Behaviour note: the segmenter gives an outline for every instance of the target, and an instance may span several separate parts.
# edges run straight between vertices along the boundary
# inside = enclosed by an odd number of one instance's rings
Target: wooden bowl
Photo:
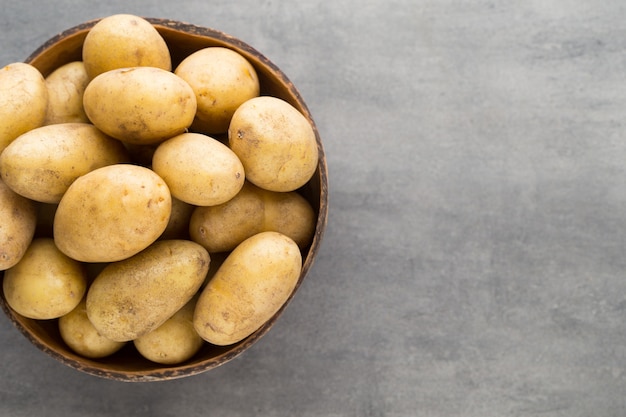
[[[161,34],[170,48],[173,68],[185,57],[191,53],[204,47],[219,46],[231,48],[247,58],[257,71],[261,86],[261,94],[279,97],[290,103],[303,113],[313,125],[319,149],[319,163],[315,175],[300,191],[317,211],[317,224],[313,241],[303,254],[303,267],[298,283],[287,302],[273,317],[254,333],[240,342],[226,347],[214,346],[206,343],[194,357],[182,364],[171,366],[157,364],[142,358],[131,343],[113,355],[102,359],[88,359],[76,354],[63,342],[58,329],[57,319],[45,321],[28,319],[18,314],[9,307],[4,296],[0,297],[0,303],[4,311],[13,323],[36,347],[64,364],[83,372],[108,379],[132,382],[142,382],[175,379],[202,373],[230,361],[248,349],[270,330],[296,292],[314,262],[326,227],[328,204],[328,184],[326,159],[319,133],[308,109],[296,88],[283,72],[259,52],[240,40],[216,30],[166,19],[146,18]],[[25,60],[37,68],[46,76],[61,65],[82,59],[82,44],[89,30],[97,23],[98,19],[71,28],[51,38]]]

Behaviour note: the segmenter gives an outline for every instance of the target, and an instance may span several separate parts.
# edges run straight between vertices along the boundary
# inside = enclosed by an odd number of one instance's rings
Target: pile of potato
[[[34,67],[25,63],[11,63],[0,70],[0,269],[3,273],[3,292],[8,305],[19,314],[35,320],[57,320],[62,338],[75,353],[97,359],[113,354],[129,342],[148,360],[164,364],[178,364],[192,357],[206,343],[224,346],[239,342],[257,330],[282,307],[296,286],[302,267],[302,252],[313,240],[316,211],[297,191],[311,179],[318,165],[318,148],[312,125],[296,108],[280,98],[260,95],[261,88],[255,69],[239,52],[222,47],[208,47],[190,54],[173,69],[168,46],[157,30],[142,17],[124,14],[108,16],[94,25],[83,42],[82,60],[65,64],[45,77]]]

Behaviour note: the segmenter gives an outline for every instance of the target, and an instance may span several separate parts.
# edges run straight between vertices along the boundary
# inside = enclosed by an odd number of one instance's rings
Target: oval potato
[[[208,342],[217,345],[228,345],[239,342],[250,335],[270,319],[288,300],[296,286],[301,272],[302,258],[297,244],[289,238],[277,232],[262,232],[244,241],[227,257],[213,277],[206,285],[200,294],[194,314],[194,326],[199,335]]]
[[[302,250],[307,247],[312,240],[315,228],[315,212],[306,199],[296,192],[275,192],[262,189],[246,181],[240,192],[232,199],[223,204],[209,207],[195,207],[192,213],[189,224],[189,231],[191,239],[205,247],[210,252],[222,252],[231,251],[244,240],[260,232],[269,231],[279,232],[293,239]]]
[[[240,191],[245,179],[244,169],[239,159],[228,147],[217,140],[203,134],[195,133],[183,133],[160,144],[153,155],[152,168],[168,185],[173,196],[192,205],[205,206],[221,204],[231,199]]]
[[[115,341],[130,341],[150,332],[160,326],[188,302],[200,288],[208,271],[210,260],[208,252],[198,244],[184,240],[164,240],[156,242],[144,251],[128,259],[110,264],[103,269],[90,286],[87,295],[86,304],[88,317],[101,335]]]
[[[73,310],[81,300],[85,293],[87,285],[86,274],[80,263],[68,257],[58,250],[52,238],[35,238],[20,261],[16,265],[4,271],[3,287],[5,298],[10,307],[20,314],[28,318],[44,320],[58,318]]]
[[[135,144],[155,144],[184,132],[192,124],[197,108],[196,99],[192,89],[185,81],[171,72],[162,69],[150,67],[133,67],[113,70],[100,74],[87,85],[83,98],[83,106],[88,117],[93,124],[107,134],[124,142]]]
[[[48,91],[48,104],[46,116],[43,124],[47,125],[59,123],[90,123],[83,109],[83,93],[89,81],[83,61],[75,61],[63,65],[52,72],[45,79],[45,84]]]
[[[0,181],[0,228],[0,271],[8,269],[18,263],[25,253],[33,238],[37,224],[37,208],[34,202],[16,193],[1,180]]]
[[[91,80],[98,75],[114,69],[138,66],[147,66],[159,68],[167,71],[171,71],[171,56],[166,42],[153,25],[144,18],[130,14],[114,14],[106,17],[97,22],[90,30],[85,38],[82,49],[82,59],[85,65],[86,71]]]
[[[121,142],[106,135],[89,123],[62,123],[39,127],[23,134],[13,141],[0,156],[0,174],[7,185],[21,195],[33,200],[45,203],[58,203],[71,184],[79,177],[97,168],[127,161],[129,157],[125,147]]]
[[[17,137],[28,131],[43,125],[46,115],[48,103],[48,93],[43,75],[32,65],[18,62],[10,64],[0,69],[0,153]]]
[[[318,164],[318,150],[315,133],[311,124],[297,109],[287,102],[279,98],[266,96],[249,99],[237,109],[232,118],[228,131],[229,145],[242,162],[248,180],[258,186],[271,191],[285,192],[295,190],[304,185],[313,176]]]
[[[54,239],[60,250],[72,258],[85,262],[113,262],[128,258],[146,248],[160,236],[167,226],[171,212],[171,197],[168,187],[160,177],[148,168],[127,164],[116,164],[96,169],[76,179],[68,189],[57,207],[53,227]]]

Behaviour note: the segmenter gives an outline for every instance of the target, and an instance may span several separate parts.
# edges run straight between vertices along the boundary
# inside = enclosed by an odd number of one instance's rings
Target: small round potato
[[[147,66],[159,68],[168,71],[172,70],[171,57],[167,44],[153,25],[146,20],[138,16],[127,14],[117,14],[103,18],[90,29],[84,41],[82,51],[82,58],[88,75],[91,80],[100,74],[113,69],[138,66]]]
[[[208,342],[217,345],[228,345],[239,342],[250,335],[268,321],[288,300],[296,286],[301,272],[302,258],[297,244],[289,238],[277,232],[262,232],[246,240],[233,250],[201,292],[194,313],[194,326],[199,335]]]
[[[80,263],[68,257],[58,250],[52,238],[35,238],[20,261],[14,266],[6,270],[3,281],[3,288],[7,303],[18,313],[28,318],[44,320],[58,318],[73,310],[81,300],[85,293],[87,285],[86,274]]]
[[[306,199],[296,192],[275,192],[262,189],[246,181],[244,186],[236,196],[224,204],[208,207],[198,207],[194,208],[189,224],[190,238],[202,245],[210,252],[222,252],[231,251],[244,240],[260,232],[269,231],[279,232],[291,238],[303,249],[311,242],[315,228],[315,212]]]
[[[192,299],[203,283],[209,268],[210,256],[202,246],[188,240],[164,240],[156,242],[147,249],[128,259],[110,264],[104,268],[89,287],[86,303],[88,317],[101,335],[115,341],[130,341],[152,331],[161,325]]]
[[[198,335],[193,326],[193,316],[197,297],[196,296],[160,326],[148,333],[138,337],[133,342],[140,354],[147,359],[157,363],[171,365],[181,363],[189,359],[198,352],[204,343],[203,339]]]
[[[249,181],[262,188],[272,191],[285,192],[295,190],[304,185],[313,176],[318,164],[318,149],[315,135],[312,125],[297,109],[287,102],[275,97],[263,96],[250,99],[241,105],[234,114],[228,130],[229,145],[242,162]]]
[[[207,47],[188,55],[176,68],[175,73],[189,83],[196,95],[198,106],[196,118],[192,127],[200,132],[210,134],[225,133],[235,110],[243,103],[249,99],[258,96],[260,92],[260,86],[258,77],[254,68],[242,55],[235,51],[224,47]]]
[[[182,133],[190,126],[195,116],[197,105],[193,90],[183,79],[166,70],[150,67],[133,67],[113,70],[100,74],[87,85],[83,98],[83,106],[88,117],[93,124],[107,134],[124,142],[141,145],[159,143],[169,138]]]
[[[240,191],[245,179],[244,168],[239,159],[228,147],[217,140],[203,134],[195,133],[183,133],[160,144],[153,155],[152,168],[168,185],[173,196],[185,202],[198,206],[208,206],[221,204],[231,199]]]
[[[83,109],[83,94],[89,80],[83,61],[74,61],[61,66],[55,70],[45,78],[45,82],[48,92],[48,103],[47,112],[44,125],[60,123],[88,123],[89,121]]]
[[[68,189],[58,205],[54,220],[53,229],[55,242],[61,251],[74,259],[85,262],[113,262],[128,258],[146,248],[160,236],[167,226],[171,212],[171,195],[165,182],[156,174],[148,168],[127,164],[115,164],[97,169],[76,179]]]
[[[18,62],[10,64],[0,69],[0,153],[17,137],[28,131],[43,125],[46,115],[48,103],[48,93],[43,75],[32,65]]]
[[[0,174],[5,183],[18,193],[32,200],[47,203],[58,203],[71,184],[79,177],[97,168],[128,161],[129,156],[126,149],[122,143],[106,135],[89,123],[62,123],[43,126],[25,133],[13,141],[0,156]]]
[[[60,334],[64,342],[75,352],[87,358],[102,358],[111,355],[121,349],[127,343],[112,341],[100,335],[88,318],[86,310],[86,302],[84,297],[83,300],[70,312],[59,318],[58,323]]]
[[[37,223],[37,208],[34,202],[16,193],[1,180],[0,182],[0,271],[8,269],[18,263],[25,253],[33,238]]]

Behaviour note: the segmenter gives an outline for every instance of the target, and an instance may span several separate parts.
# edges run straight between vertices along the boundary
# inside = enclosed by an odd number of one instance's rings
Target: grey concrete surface
[[[386,416],[479,417],[532,416],[605,417],[626,415],[626,25],[626,3],[620,0],[364,0],[287,2],[276,0],[128,1],[112,0],[106,2],[2,0],[0,63],[22,60],[46,39],[85,20],[121,12],[176,19],[222,30],[248,42],[275,62],[297,85],[317,121],[329,160],[331,203],[328,228],[319,257],[300,291],[272,331],[244,355],[208,373],[166,383],[128,384],[105,380],[77,372],[40,353],[4,318],[0,318],[0,416],[37,416]]]

